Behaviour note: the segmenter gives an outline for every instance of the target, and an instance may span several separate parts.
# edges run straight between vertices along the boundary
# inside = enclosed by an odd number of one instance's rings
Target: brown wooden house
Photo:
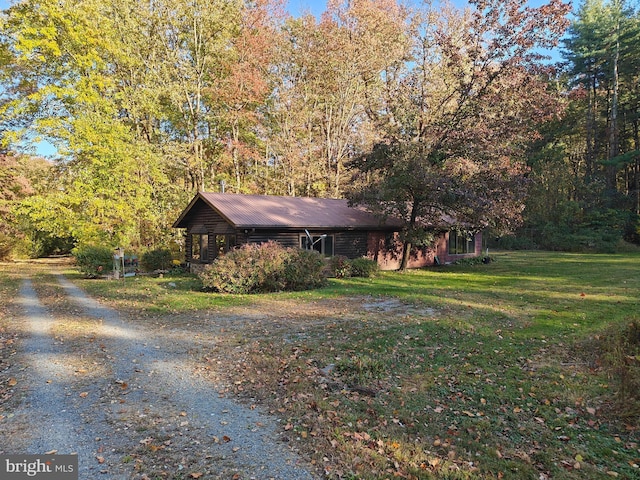
[[[172,227],[186,229],[186,260],[192,270],[211,262],[218,256],[237,246],[247,243],[262,243],[272,239],[286,247],[294,247],[314,249],[326,256],[342,255],[349,258],[368,257],[376,260],[382,269],[395,269],[399,267],[401,258],[401,245],[397,238],[403,222],[396,219],[382,219],[361,208],[349,207],[347,200],[321,198],[250,195],[199,192],[175,222]],[[445,231],[438,238],[435,247],[413,250],[409,266],[413,268],[432,265],[438,261],[445,263],[462,256],[475,256],[481,253],[481,236],[464,237]]]

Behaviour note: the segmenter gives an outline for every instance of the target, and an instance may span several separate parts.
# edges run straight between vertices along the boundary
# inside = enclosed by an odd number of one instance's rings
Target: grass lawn
[[[229,317],[229,326],[218,343],[197,351],[203,371],[212,372],[222,393],[241,395],[246,401],[260,403],[279,417],[291,443],[307,454],[317,468],[330,478],[545,479],[640,479],[640,254],[598,255],[538,252],[498,252],[490,265],[442,267],[404,272],[384,272],[372,279],[332,279],[328,287],[314,291],[250,296],[217,295],[198,291],[198,280],[192,276],[127,278],[125,282],[84,280],[76,274],[69,275],[88,292],[149,322],[205,330],[208,318]],[[254,320],[234,326],[232,319],[244,313]]]

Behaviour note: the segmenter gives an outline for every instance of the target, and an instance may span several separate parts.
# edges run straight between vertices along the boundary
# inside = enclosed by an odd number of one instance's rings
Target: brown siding
[[[247,236],[247,240],[242,243],[265,243],[271,240],[278,242],[281,245],[285,247],[299,247],[299,232],[292,232],[272,231],[266,230],[264,231],[258,230],[254,232],[250,232]]]
[[[348,231],[344,232],[339,232],[335,233],[334,255],[342,255],[352,259],[367,256],[368,249],[367,246],[367,232],[357,231]]]
[[[216,249],[215,238],[215,234],[232,234],[236,231],[217,212],[200,201],[195,204],[189,213],[187,232],[185,247],[187,254],[187,262],[194,262],[190,256],[192,251],[191,238],[191,233],[205,233],[199,230],[203,225],[208,235],[208,246],[209,258],[205,261],[196,263],[210,263]]]

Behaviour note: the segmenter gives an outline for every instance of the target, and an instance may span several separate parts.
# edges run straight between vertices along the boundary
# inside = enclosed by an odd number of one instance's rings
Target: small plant
[[[89,278],[96,278],[109,272],[113,269],[113,250],[107,247],[87,245],[75,248],[72,252],[75,258],[77,266],[84,275]]]
[[[385,372],[385,366],[383,362],[368,355],[363,355],[359,354],[343,359],[337,363],[335,368],[337,372],[343,376],[347,383],[354,384],[364,385],[374,380],[381,378]]]

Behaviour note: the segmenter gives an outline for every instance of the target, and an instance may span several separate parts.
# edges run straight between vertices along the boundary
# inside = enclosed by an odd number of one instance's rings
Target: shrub
[[[206,266],[200,275],[204,288],[225,293],[241,293],[270,292],[286,290],[300,290],[314,288],[323,284],[325,280],[322,271],[324,264],[321,256],[316,252],[310,252],[295,248],[285,248],[275,242],[271,241],[263,244],[246,244],[219,257],[211,264]]]
[[[323,273],[325,263],[321,255],[317,252],[294,248],[288,250],[288,255],[285,264],[284,274],[285,284],[285,289],[290,290],[306,290],[321,287],[326,283],[326,279]]]
[[[374,260],[362,257],[350,261],[351,273],[352,277],[363,277],[368,278],[373,276],[378,273],[379,269],[378,263]]]
[[[14,242],[11,237],[5,234],[0,233],[0,261],[9,260],[11,256]]]
[[[352,273],[352,267],[351,263],[347,257],[339,255],[331,257],[329,261],[329,265],[330,275],[336,278],[346,278],[351,277]]]
[[[495,261],[495,258],[490,256],[485,255],[485,256],[470,257],[462,258],[457,260],[452,264],[459,265],[468,266],[472,266],[491,263]]]
[[[640,417],[640,320],[634,319],[625,325],[611,327],[602,339],[604,348],[603,359],[604,363],[608,368],[609,372],[617,387],[617,398],[620,409],[623,416]]]
[[[376,261],[363,257],[351,260],[344,256],[335,256],[330,259],[329,264],[330,275],[334,276],[336,278],[363,277],[367,278],[375,275],[379,270],[379,266]]]
[[[168,249],[162,248],[148,251],[143,254],[141,258],[142,267],[147,271],[162,270],[167,270],[172,267],[172,252]]]
[[[75,248],[72,252],[75,258],[77,266],[83,274],[89,278],[95,278],[112,270],[113,268],[113,250],[107,247],[87,245]]]

